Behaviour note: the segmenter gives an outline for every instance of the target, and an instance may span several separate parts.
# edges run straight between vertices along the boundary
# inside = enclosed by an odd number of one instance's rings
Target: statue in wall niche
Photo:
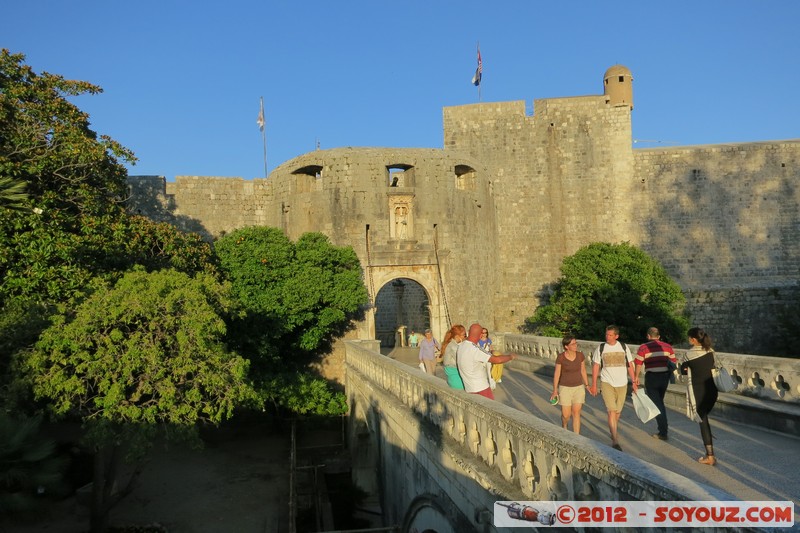
[[[407,238],[408,228],[408,207],[400,205],[395,208],[395,235],[397,239],[403,240]]]

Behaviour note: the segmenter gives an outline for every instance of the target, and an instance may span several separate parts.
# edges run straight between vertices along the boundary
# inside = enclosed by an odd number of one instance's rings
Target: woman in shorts
[[[585,363],[585,355],[577,350],[577,341],[575,337],[569,335],[562,338],[562,346],[566,349],[556,358],[556,363],[551,401],[558,397],[562,413],[561,419],[563,428],[567,429],[568,423],[571,417],[573,430],[576,434],[580,434],[580,418],[582,406],[585,402],[585,391],[588,387],[588,380]]]

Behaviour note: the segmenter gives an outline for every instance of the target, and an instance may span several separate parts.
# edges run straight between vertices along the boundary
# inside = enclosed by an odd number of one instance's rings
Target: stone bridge
[[[552,367],[560,339],[509,335],[497,336],[496,342],[523,355],[508,366],[502,383],[496,391],[497,402],[450,389],[442,378],[424,375],[415,366],[416,353],[413,349],[396,348],[389,357],[381,354],[379,341],[350,341],[346,343],[346,388],[351,410],[348,436],[355,483],[377,497],[385,526],[398,526],[400,531],[441,532],[494,531],[492,510],[495,501],[575,500],[580,501],[685,501],[689,500],[794,501],[796,513],[800,500],[800,481],[796,480],[798,439],[800,363],[796,360],[720,354],[727,367],[736,369],[745,390],[759,387],[774,392],[775,400],[759,399],[756,394],[723,394],[711,421],[720,462],[714,469],[695,462],[702,453],[698,426],[673,409],[669,413],[671,441],[656,441],[634,415],[630,402],[623,411],[620,428],[623,453],[609,448],[605,412],[601,399],[588,397],[584,407],[582,436],[560,428],[560,411],[547,403],[552,385]],[[744,416],[781,430],[734,422]],[[670,397],[681,398],[681,385],[675,385]],[[580,349],[586,353],[597,344],[584,342]],[[753,388],[748,385],[749,376],[758,374]]]

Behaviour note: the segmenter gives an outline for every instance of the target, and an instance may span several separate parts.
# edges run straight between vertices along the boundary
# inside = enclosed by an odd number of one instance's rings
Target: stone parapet
[[[368,489],[380,488],[387,523],[407,522],[406,512],[421,493],[439,501],[439,513],[460,524],[458,531],[479,530],[478,518],[498,500],[578,500],[582,501],[663,500],[732,500],[732,496],[565,430],[534,416],[475,395],[450,389],[445,382],[385,356],[358,341],[348,341],[346,345],[346,385],[350,408],[350,448],[354,458],[356,482]],[[364,463],[370,456],[376,464]]]
[[[737,390],[722,395],[739,395],[759,399],[780,401],[800,405],[800,359],[715,352],[718,364],[725,367],[739,384]],[[547,359],[554,361],[559,353],[563,351],[560,338],[555,338],[505,333],[496,333],[493,340],[503,351],[512,352],[525,356]],[[588,356],[596,349],[601,342],[578,340],[578,349]],[[634,356],[640,344],[629,344],[630,349]],[[678,358],[687,350],[676,348],[675,351]]]

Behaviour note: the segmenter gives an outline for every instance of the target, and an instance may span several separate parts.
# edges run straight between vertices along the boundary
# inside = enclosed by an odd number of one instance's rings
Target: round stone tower
[[[633,109],[632,86],[633,77],[629,69],[622,65],[617,64],[609,68],[604,75],[604,95],[608,97],[608,101],[611,106],[629,106],[631,110]]]

